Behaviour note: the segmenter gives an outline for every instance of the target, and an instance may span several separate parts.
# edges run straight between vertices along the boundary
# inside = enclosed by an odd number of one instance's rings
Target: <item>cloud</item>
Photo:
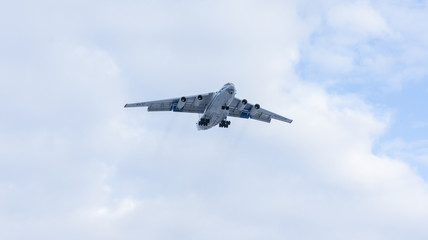
[[[320,10],[315,11],[311,8],[303,8],[303,16],[310,20],[315,28],[309,40],[302,49],[302,62],[299,67],[300,71],[306,79],[335,86],[340,85],[353,84],[359,86],[370,86],[380,90],[396,91],[402,89],[407,83],[422,82],[427,74],[421,64],[428,57],[424,54],[426,35],[416,33],[423,27],[418,24],[426,15],[426,7],[422,5],[416,8],[410,4],[396,2],[390,3],[364,1],[356,2],[342,2],[326,1],[316,7]]]
[[[423,140],[411,142],[407,142],[398,138],[393,140],[383,143],[379,152],[385,155],[400,159],[405,159],[411,163],[413,163],[417,171],[424,175],[428,161],[428,150],[426,147],[427,140]]]
[[[333,31],[337,31],[348,36],[352,36],[352,32],[358,35],[381,35],[390,32],[385,20],[378,11],[377,11],[371,6],[369,2],[357,2],[355,3],[346,3],[334,7],[330,10],[327,13],[326,19],[328,24],[333,28]]]
[[[148,130],[143,134],[134,134],[134,140],[123,144],[128,145],[137,140],[139,146],[128,150],[132,158],[116,163],[116,174],[110,182],[118,184],[108,195],[119,202],[130,201],[136,203],[126,215],[115,215],[122,207],[113,203],[104,208],[94,207],[93,211],[100,212],[99,220],[91,223],[96,230],[105,224],[116,227],[104,233],[103,237],[114,236],[119,232],[130,232],[154,238],[190,237],[229,238],[252,236],[259,239],[267,235],[275,239],[283,236],[326,239],[332,236],[346,236],[352,239],[371,238],[418,237],[426,234],[422,223],[426,220],[428,209],[424,206],[428,196],[425,182],[407,165],[399,160],[375,155],[370,151],[374,141],[383,132],[388,119],[380,120],[370,107],[352,96],[336,96],[328,94],[316,85],[299,83],[290,89],[288,95],[280,91],[270,93],[276,98],[289,103],[282,111],[293,114],[295,120],[291,126],[273,122],[269,127],[263,123],[232,119],[233,126],[228,133],[228,142],[224,138],[224,131],[215,129],[203,135],[196,131],[173,129],[161,143],[166,146],[162,152],[150,150],[159,137],[155,132]],[[176,123],[185,128],[190,122],[178,119]],[[122,199],[120,194],[133,194],[131,201],[128,197]],[[246,131],[240,132],[240,124],[246,124]],[[165,117],[153,115],[155,122]],[[134,156],[141,156],[136,162]],[[238,138],[236,131],[243,135]],[[110,212],[109,217],[101,217]],[[311,231],[306,231],[309,224]]]
[[[30,59],[25,66],[2,62],[0,74],[10,80],[2,82],[2,102],[6,105],[0,140],[0,223],[6,231],[0,231],[1,238],[10,239],[28,238],[39,239],[120,239],[190,239],[229,239],[246,238],[263,239],[304,238],[388,239],[421,238],[428,234],[424,224],[428,218],[426,182],[399,157],[374,155],[372,145],[389,127],[389,114],[363,101],[358,95],[331,94],[321,84],[304,82],[293,68],[302,59],[300,48],[309,39],[316,25],[311,20],[307,22],[295,11],[297,3],[284,4],[274,1],[262,4],[254,1],[188,4],[183,2],[171,6],[164,2],[117,4],[103,3],[93,15],[89,8],[78,15],[86,22],[71,23],[59,13],[56,24],[67,23],[76,27],[45,43],[33,43],[40,49],[28,52]],[[228,130],[216,128],[203,132],[195,130],[196,116],[188,114],[148,113],[139,109],[122,109],[123,104],[127,102],[214,91],[227,81],[235,82],[239,96],[295,120],[291,125],[278,122],[266,123],[231,118],[232,124]],[[332,19],[343,17],[352,25],[360,26],[353,16],[364,12],[380,22],[380,14],[363,4],[355,7],[337,6],[354,14],[342,16],[334,9]],[[41,32],[23,31],[29,36],[41,36],[52,29],[39,26]],[[73,15],[60,6],[66,16]],[[382,30],[382,23],[372,27]]]

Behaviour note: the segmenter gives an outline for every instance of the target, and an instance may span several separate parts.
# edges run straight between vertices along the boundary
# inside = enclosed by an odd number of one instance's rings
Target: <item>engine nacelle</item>
[[[238,108],[239,110],[243,110],[245,106],[248,102],[246,99],[244,99],[239,103]]]
[[[203,97],[202,95],[198,95],[195,100],[194,100],[192,104],[193,104],[193,106],[197,107],[198,106],[202,103]]]
[[[187,100],[186,97],[183,96],[178,102],[176,108],[180,110],[183,108]]]
[[[259,104],[255,104],[251,109],[250,112],[250,116],[254,116],[258,111],[260,109],[260,105]]]

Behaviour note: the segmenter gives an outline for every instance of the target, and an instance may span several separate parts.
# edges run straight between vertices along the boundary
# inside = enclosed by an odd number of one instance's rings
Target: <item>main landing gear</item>
[[[202,118],[198,123],[199,126],[208,126],[208,125],[210,121],[210,119],[208,119]]]
[[[229,106],[222,106],[221,109],[224,110],[229,110]]]
[[[230,121],[222,120],[220,124],[219,125],[220,128],[228,128],[228,126],[232,123]]]

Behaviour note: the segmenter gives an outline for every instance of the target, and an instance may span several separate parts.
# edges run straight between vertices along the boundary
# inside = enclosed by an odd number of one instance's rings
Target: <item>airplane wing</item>
[[[175,98],[162,100],[134,103],[127,104],[123,107],[127,108],[130,107],[148,107],[147,110],[150,111],[170,111],[179,112],[200,113],[204,113],[206,107],[212,99],[215,93],[206,93],[208,94],[203,94],[191,96],[187,96],[179,98]]]
[[[229,107],[229,116],[234,117],[245,118],[249,118],[265,122],[271,122],[271,119],[275,119],[281,121],[288,122],[286,123],[291,123],[293,120],[287,118],[274,113],[259,107],[257,110],[255,105],[249,103],[243,104],[241,100],[235,97]]]

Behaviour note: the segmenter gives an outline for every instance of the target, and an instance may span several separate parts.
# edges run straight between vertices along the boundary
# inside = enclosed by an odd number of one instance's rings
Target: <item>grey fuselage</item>
[[[216,92],[211,101],[207,106],[203,114],[200,119],[209,119],[207,126],[201,125],[197,125],[198,130],[206,130],[218,125],[221,121],[226,119],[229,113],[228,107],[234,99],[236,92],[235,86],[231,83],[227,83],[217,92]]]

